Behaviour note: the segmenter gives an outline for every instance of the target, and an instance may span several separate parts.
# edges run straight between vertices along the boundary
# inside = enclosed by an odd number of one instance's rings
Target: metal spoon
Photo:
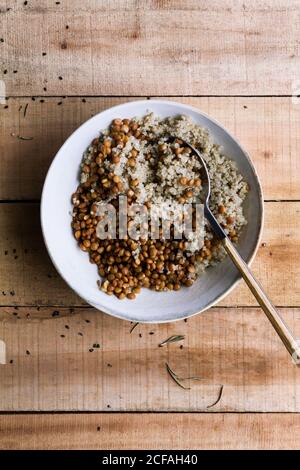
[[[190,148],[198,157],[203,167],[204,176],[206,180],[204,198],[203,196],[204,211],[204,215],[209,222],[213,231],[221,241],[226,251],[240,273],[261,307],[270,321],[281,340],[292,357],[295,364],[300,364],[300,341],[295,338],[282,318],[260,285],[251,272],[249,268],[240,255],[225,232],[216,219],[209,207],[209,202],[211,190],[210,178],[208,170],[205,162],[199,151],[190,144],[179,137],[170,137],[167,141],[173,141],[177,139],[183,142],[185,146]]]

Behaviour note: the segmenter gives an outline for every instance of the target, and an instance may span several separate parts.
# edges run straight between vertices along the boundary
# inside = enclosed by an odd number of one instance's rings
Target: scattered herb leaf
[[[173,380],[178,385],[182,388],[188,390],[190,389],[190,387],[186,387],[183,385],[181,379],[176,374],[170,367],[167,362],[166,364],[165,362],[166,369],[168,373]]]
[[[20,140],[27,140],[25,141],[33,140],[33,137],[28,137],[17,135],[13,133],[9,134],[13,137],[15,137]]]
[[[137,322],[131,327],[130,331],[130,335],[132,333],[135,328],[139,325],[139,322]]]
[[[203,379],[202,377],[196,376],[189,376],[187,377],[183,377],[179,379],[182,380],[189,380],[202,381]]]
[[[160,347],[161,347],[169,343],[171,343],[184,340],[185,338],[185,336],[183,335],[173,335],[168,338],[160,343],[159,346]]]
[[[207,406],[207,409],[214,407],[221,399],[222,397],[224,386],[225,385],[221,385],[220,388],[218,396],[215,402],[214,401],[211,405]]]
[[[25,119],[26,115],[28,106],[28,102],[25,106],[23,115]]]

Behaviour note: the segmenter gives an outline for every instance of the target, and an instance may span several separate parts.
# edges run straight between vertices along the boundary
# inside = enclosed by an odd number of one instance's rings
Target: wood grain
[[[198,2],[162,1],[87,1],[84,7],[79,0],[66,0],[58,5],[53,2],[29,2],[27,7],[20,2],[12,2],[9,12],[4,4],[2,8],[0,37],[5,41],[1,45],[1,79],[5,81],[7,95],[22,96],[45,94],[52,95],[146,95],[252,95],[296,94],[300,58],[298,53],[300,33],[298,12],[299,4],[296,0],[290,0],[288,9],[284,0],[256,0],[249,5],[239,0],[213,1],[208,5],[202,0]],[[27,29],[30,22],[30,35]]]
[[[106,450],[165,449],[192,449],[243,450],[247,449],[290,450],[299,448],[300,430],[300,414],[222,414],[215,415],[207,414],[133,414],[127,413],[117,414],[103,413],[97,414],[13,415],[0,416],[0,448],[5,450],[38,449],[102,449]]]
[[[203,314],[184,321],[161,325],[139,325],[130,334],[131,324],[100,313],[92,309],[78,308],[71,313],[69,309],[59,308],[42,308],[38,313],[36,308],[1,308],[0,338],[6,342],[7,354],[7,364],[0,367],[0,411],[145,411],[258,412],[300,412],[300,376],[296,368],[260,308],[214,308]],[[165,362],[180,376],[198,376],[203,380],[190,382],[191,390],[184,390],[172,381],[165,368]],[[281,313],[296,335],[300,336],[300,308],[283,308]],[[175,334],[185,335],[184,341],[159,347],[160,342]],[[224,387],[221,401],[211,408],[206,408],[215,402],[219,394],[221,383]],[[52,317],[53,311],[58,312],[62,317]],[[45,320],[32,319],[38,315]]]
[[[9,204],[3,203],[0,206],[0,227],[2,236],[0,240],[0,305],[4,306],[13,305],[61,305],[65,306],[84,305],[84,302],[69,289],[56,271],[49,259],[42,238],[39,217],[39,205],[30,203]],[[266,207],[265,228],[260,249],[253,265],[254,272],[263,285],[275,304],[281,306],[300,306],[300,269],[298,260],[300,239],[299,232],[299,226],[300,202],[267,202]],[[231,306],[239,305],[244,306],[256,305],[254,298],[247,288],[242,282],[220,305]]]
[[[128,101],[128,98],[38,98],[34,101],[24,98],[10,98],[7,103],[8,108],[0,107],[0,199],[35,199],[40,197],[42,184],[51,161],[64,141],[80,124],[93,115],[114,105]],[[298,157],[300,150],[300,107],[292,102],[290,98],[186,98],[180,97],[175,100],[192,105],[218,120],[239,139],[251,156],[261,178],[265,199],[300,199],[300,161]],[[30,141],[19,140],[17,136],[33,137]]]

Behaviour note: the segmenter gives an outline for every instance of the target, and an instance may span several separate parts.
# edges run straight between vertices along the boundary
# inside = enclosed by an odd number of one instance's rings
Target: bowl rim
[[[117,318],[128,321],[136,321],[135,319],[131,319],[120,314],[111,309],[107,308],[103,309],[102,305],[91,302],[77,292],[76,288],[71,285],[55,260],[48,244],[44,221],[44,209],[47,185],[51,175],[51,170],[59,156],[72,138],[74,134],[81,130],[92,121],[107,112],[121,110],[125,107],[133,107],[138,104],[142,104],[148,105],[152,102],[162,105],[169,105],[179,106],[188,111],[193,112],[202,116],[223,130],[235,143],[241,150],[249,164],[257,183],[260,220],[259,228],[253,251],[250,257],[246,261],[247,265],[251,265],[257,253],[261,241],[265,218],[264,207],[264,201],[261,181],[259,176],[250,156],[238,139],[218,121],[196,107],[175,101],[156,99],[136,100],[123,103],[110,107],[101,111],[85,121],[70,134],[56,153],[47,171],[42,190],[40,208],[40,216],[41,226],[44,242],[49,256],[56,269],[62,278],[71,289],[81,298],[100,312],[105,313]],[[226,291],[212,299],[210,303],[200,310],[178,318],[163,320],[145,320],[139,321],[139,323],[154,324],[169,323],[189,318],[204,312],[218,303],[233,291],[242,280],[241,274],[238,274],[238,278],[234,282]]]

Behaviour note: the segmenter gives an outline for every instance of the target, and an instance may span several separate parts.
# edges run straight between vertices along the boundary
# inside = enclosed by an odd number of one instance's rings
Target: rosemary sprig
[[[130,335],[132,333],[135,328],[139,325],[139,322],[137,322],[131,327],[130,331]]]
[[[168,373],[175,383],[181,387],[182,388],[186,390],[190,390],[190,387],[185,387],[182,383],[181,381],[185,379],[180,379],[177,375],[170,367],[167,362],[166,364],[165,362],[166,369]]]
[[[9,134],[13,137],[16,137],[17,139],[26,141],[33,140],[33,137],[27,137],[19,135],[17,135],[13,133]]]
[[[189,380],[202,381],[203,379],[202,377],[196,376],[190,376],[188,377],[184,377],[180,379],[183,380]]]
[[[211,405],[207,406],[207,409],[214,407],[221,399],[222,397],[224,386],[225,385],[221,385],[220,387],[218,396],[215,402],[214,401]]]
[[[33,140],[33,137],[27,137],[21,136],[17,136],[18,139],[27,141],[32,140]]]
[[[165,345],[169,343],[171,343],[184,340],[185,338],[185,336],[183,335],[173,335],[163,341],[159,344],[159,347],[163,347]]]

